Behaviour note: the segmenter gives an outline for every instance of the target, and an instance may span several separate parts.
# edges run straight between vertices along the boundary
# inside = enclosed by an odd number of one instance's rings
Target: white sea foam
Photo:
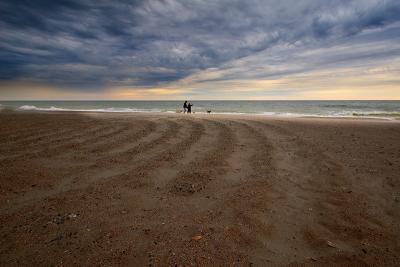
[[[252,113],[235,112],[215,112],[213,111],[210,113],[202,111],[196,111],[193,113],[197,114],[195,113],[202,114],[206,114],[213,115],[211,114],[226,115],[252,115]]]
[[[396,112],[387,112],[373,111],[375,112],[348,111],[336,112],[332,111],[327,114],[322,114],[302,113],[280,112],[264,112],[257,114],[260,115],[269,116],[284,117],[288,117],[299,118],[303,117],[326,118],[349,118],[360,117],[374,119],[388,119],[390,120],[396,117],[400,116],[400,113]]]
[[[20,110],[36,110],[37,108],[36,106],[30,105],[24,105],[18,108]]]
[[[144,109],[124,108],[109,108],[89,109],[83,109],[65,108],[61,108],[52,106],[48,108],[41,107],[37,107],[32,105],[24,105],[22,106],[17,109],[22,110],[45,111],[57,111],[88,112],[117,112],[121,113],[126,112],[162,112],[161,110],[157,109]]]

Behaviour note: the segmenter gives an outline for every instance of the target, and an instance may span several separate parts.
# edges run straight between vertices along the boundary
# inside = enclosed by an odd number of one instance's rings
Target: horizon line
[[[192,100],[184,99],[173,99],[169,100],[155,99],[136,99],[138,100],[132,99],[127,100],[117,99],[112,100],[100,99],[51,99],[53,100],[47,99],[22,99],[6,100],[0,99],[0,101],[5,102],[31,101],[88,101],[92,102],[99,101],[112,101],[116,102],[121,101],[119,102],[136,101],[161,101],[165,102],[172,101],[256,101],[260,102],[263,101],[400,101],[400,99],[266,99],[262,100],[258,99],[196,99]]]

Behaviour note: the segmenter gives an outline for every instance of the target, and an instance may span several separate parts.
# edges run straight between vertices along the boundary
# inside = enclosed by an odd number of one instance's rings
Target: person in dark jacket
[[[187,101],[185,101],[183,105],[183,112],[186,113],[187,111],[187,107],[188,109],[187,105]]]
[[[187,109],[187,113],[191,113],[191,111],[193,104],[189,103],[188,102]]]

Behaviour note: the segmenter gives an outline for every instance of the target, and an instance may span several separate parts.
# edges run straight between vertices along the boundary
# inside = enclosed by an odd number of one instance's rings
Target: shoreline
[[[339,120],[372,121],[381,121],[400,122],[400,117],[384,117],[362,116],[334,116],[312,115],[289,115],[291,116],[283,115],[271,115],[256,113],[253,114],[249,113],[216,113],[197,112],[190,114],[184,114],[181,112],[171,112],[173,111],[157,112],[149,111],[143,112],[139,111],[132,112],[116,111],[112,112],[106,111],[99,111],[65,110],[56,110],[52,111],[46,110],[15,110],[7,108],[2,108],[0,112],[15,112],[32,113],[55,114],[69,114],[67,113],[76,114],[113,114],[117,115],[120,114],[125,116],[128,115],[136,116],[134,115],[143,116],[150,115],[169,116],[173,115],[180,116],[205,117],[236,118],[250,118],[273,119],[285,119],[289,120],[306,119],[319,120],[317,119],[326,120],[324,119],[333,120]]]

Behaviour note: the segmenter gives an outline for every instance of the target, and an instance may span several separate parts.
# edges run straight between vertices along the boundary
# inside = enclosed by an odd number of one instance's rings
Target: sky
[[[0,0],[0,100],[159,100],[182,99],[203,100],[216,99],[282,100],[313,99],[400,99],[400,0],[394,0],[181,0],[109,1],[99,0]]]

